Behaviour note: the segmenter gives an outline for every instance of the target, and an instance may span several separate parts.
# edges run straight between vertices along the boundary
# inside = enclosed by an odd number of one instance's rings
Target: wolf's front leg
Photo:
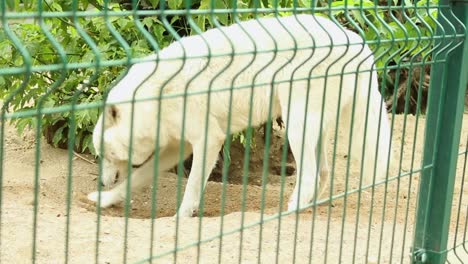
[[[154,155],[151,159],[146,162],[143,166],[139,168],[133,169],[131,176],[121,175],[125,179],[114,188],[109,191],[101,191],[100,204],[99,204],[101,208],[106,208],[118,203],[124,201],[126,197],[128,180],[131,180],[130,184],[131,192],[137,191],[148,184],[152,178],[154,165]],[[99,192],[96,191],[89,194],[88,199],[98,204]],[[122,168],[119,172],[126,172],[126,168]]]
[[[193,162],[183,199],[176,216],[185,217],[191,217],[198,208],[200,203],[201,196],[203,192],[211,172],[217,161],[218,155],[224,141],[224,135],[217,137],[210,135],[206,147],[206,153],[205,150],[205,146],[204,141],[200,141],[196,144],[193,145]]]

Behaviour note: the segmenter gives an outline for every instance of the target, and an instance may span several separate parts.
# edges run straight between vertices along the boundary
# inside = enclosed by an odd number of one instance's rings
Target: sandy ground
[[[242,163],[234,158],[228,182],[224,185],[216,175],[207,185],[203,218],[176,219],[172,217],[176,209],[178,177],[171,173],[160,175],[156,195],[156,218],[152,220],[151,188],[133,197],[128,220],[124,204],[102,211],[99,217],[94,206],[84,202],[83,195],[97,189],[98,166],[61,150],[42,143],[37,151],[32,131],[19,137],[8,125],[4,142],[5,157],[3,161],[3,206],[1,210],[0,259],[2,263],[30,263],[33,252],[33,242],[35,237],[35,256],[37,263],[63,263],[66,257],[70,263],[143,263],[152,256],[155,263],[218,263],[267,263],[271,262],[288,263],[407,263],[412,240],[419,174],[410,172],[420,169],[425,119],[420,116],[417,127],[414,116],[397,116],[394,121],[394,147],[396,154],[389,176],[405,175],[390,182],[326,202],[298,214],[292,214],[278,218],[281,200],[284,208],[292,190],[295,177],[288,176],[283,179],[277,175],[277,160],[273,158],[267,183],[263,189],[261,177],[263,148],[261,142],[256,146],[250,167],[252,172],[248,180],[248,187],[243,189],[241,176]],[[463,155],[459,158],[453,206],[449,247],[460,244],[464,239],[468,202],[468,189],[464,189],[463,170],[465,159]],[[332,189],[335,195],[355,189],[359,186],[357,164],[351,164],[348,181],[346,176],[347,152],[344,144],[338,144]],[[468,262],[467,252],[461,247],[450,253],[451,263]],[[465,114],[459,152],[465,151],[468,135],[468,114]],[[280,147],[273,147],[271,156],[280,158]],[[39,177],[35,178],[36,156],[39,167]],[[34,207],[34,192],[37,191],[38,207]],[[273,138],[276,145],[281,144],[281,138]],[[335,142],[330,141],[330,158]],[[225,204],[223,217],[221,210],[223,200]],[[182,248],[174,255],[174,249],[178,247]],[[66,205],[71,200],[69,213]]]

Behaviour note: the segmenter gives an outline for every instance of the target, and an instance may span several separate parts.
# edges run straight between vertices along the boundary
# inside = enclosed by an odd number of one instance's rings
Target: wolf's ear
[[[110,120],[116,121],[118,119],[119,115],[119,113],[117,107],[114,105],[112,105],[106,108],[108,118],[112,119]]]

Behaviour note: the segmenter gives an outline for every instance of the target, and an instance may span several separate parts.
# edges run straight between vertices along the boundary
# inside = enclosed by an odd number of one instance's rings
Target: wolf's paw
[[[312,200],[312,198],[307,195],[302,195],[301,193],[301,197],[297,198],[297,195],[293,195],[288,203],[288,211],[294,211],[298,210],[300,211],[304,209],[309,206],[309,205]]]
[[[99,204],[101,208],[106,208],[111,206],[118,202],[115,195],[112,191],[102,191],[101,194],[100,204]],[[93,192],[89,194],[88,194],[87,198],[91,201],[97,204],[98,206],[99,192]]]
[[[297,208],[297,204],[298,206],[297,200],[290,200],[288,203],[288,212],[295,211]]]
[[[174,216],[174,218],[179,217],[193,217],[197,215],[198,211],[197,207],[187,207],[181,206],[178,211]]]

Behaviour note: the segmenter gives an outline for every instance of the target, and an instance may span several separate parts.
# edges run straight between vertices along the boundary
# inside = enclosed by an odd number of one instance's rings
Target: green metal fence
[[[419,1],[243,1],[193,0],[145,1],[56,1],[0,0],[0,93],[2,104],[0,143],[0,261],[7,263],[254,263],[467,263],[468,193],[465,189],[468,151],[468,116],[464,110],[468,72],[468,5],[466,1],[431,0]],[[130,197],[130,190],[141,185]]]

